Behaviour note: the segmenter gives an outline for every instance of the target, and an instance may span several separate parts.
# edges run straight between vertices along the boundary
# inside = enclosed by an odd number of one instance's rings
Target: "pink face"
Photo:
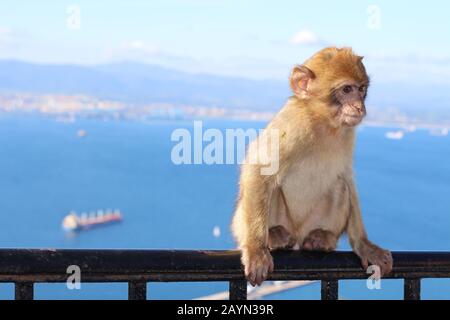
[[[355,126],[359,124],[366,115],[366,110],[364,102],[366,97],[368,84],[363,84],[352,82],[346,82],[341,84],[340,84],[333,89],[331,93],[331,104],[337,108],[337,111],[335,116],[342,125],[351,126]]]

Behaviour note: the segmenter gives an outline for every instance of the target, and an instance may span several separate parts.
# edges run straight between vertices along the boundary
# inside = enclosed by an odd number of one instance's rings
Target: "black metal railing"
[[[128,299],[139,300],[147,299],[147,282],[229,281],[229,298],[235,300],[247,300],[247,283],[243,275],[239,251],[141,250],[67,250],[37,249],[0,249],[0,282],[15,282],[15,299],[34,299],[34,283],[66,282],[69,276],[66,269],[73,264],[81,268],[81,282],[128,282]],[[321,298],[326,300],[338,299],[338,279],[366,279],[370,276],[361,267],[358,257],[350,252],[341,252],[325,253],[290,251],[273,251],[275,270],[270,276],[269,280],[321,280]],[[450,252],[393,252],[394,266],[393,271],[385,278],[396,279],[404,279],[404,299],[420,299],[420,278],[450,278]]]

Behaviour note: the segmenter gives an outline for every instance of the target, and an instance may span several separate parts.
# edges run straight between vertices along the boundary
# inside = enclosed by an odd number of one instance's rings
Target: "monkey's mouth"
[[[345,119],[345,123],[348,125],[353,126],[358,124],[362,121],[363,117],[363,115],[347,114],[343,114],[343,115]]]
[[[348,114],[344,114],[345,117],[356,119],[360,119],[363,117],[360,115]]]

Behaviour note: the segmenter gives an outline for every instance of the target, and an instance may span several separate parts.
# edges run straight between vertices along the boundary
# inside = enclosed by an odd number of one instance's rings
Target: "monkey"
[[[383,277],[392,270],[393,260],[390,251],[383,249],[369,241],[363,223],[356,186],[353,176],[353,153],[355,141],[355,128],[366,115],[365,102],[370,81],[361,57],[355,54],[351,48],[328,47],[319,51],[301,65],[293,67],[289,80],[293,94],[264,130],[248,147],[245,160],[240,167],[239,193],[231,226],[232,232],[241,252],[241,261],[244,267],[245,275],[252,286],[260,285],[275,268],[270,250],[285,249],[328,252],[335,250],[338,240],[343,233],[347,234],[352,249],[361,260],[362,267],[366,270],[370,264],[379,266]],[[274,129],[278,134],[278,171],[263,175],[261,169],[268,161],[247,161],[258,153],[258,146]]]

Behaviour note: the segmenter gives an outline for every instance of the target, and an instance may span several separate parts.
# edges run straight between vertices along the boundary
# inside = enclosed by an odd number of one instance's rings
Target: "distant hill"
[[[13,61],[0,61],[0,91],[24,91],[33,93],[74,94],[84,94],[103,99],[109,99],[138,104],[147,103],[164,103],[227,107],[232,108],[243,108],[271,110],[281,105],[289,94],[287,82],[273,81],[260,81],[237,78],[185,73],[157,66],[130,62],[107,64],[97,66],[59,65],[44,65]]]
[[[8,60],[0,61],[0,91],[18,91],[42,94],[83,94],[102,99],[119,101],[132,104],[163,103],[209,107],[240,108],[267,111],[279,110],[290,93],[287,81],[278,81],[274,80],[260,81],[241,78],[201,74],[191,74],[153,65],[134,62],[126,62],[106,64],[95,66],[65,65],[47,65]],[[383,113],[385,108],[394,108],[411,116],[438,120],[442,118],[450,119],[450,85],[427,84],[418,77],[417,81],[412,78],[411,84],[399,83],[381,83],[375,79],[369,93],[368,105],[376,108],[373,112]]]

